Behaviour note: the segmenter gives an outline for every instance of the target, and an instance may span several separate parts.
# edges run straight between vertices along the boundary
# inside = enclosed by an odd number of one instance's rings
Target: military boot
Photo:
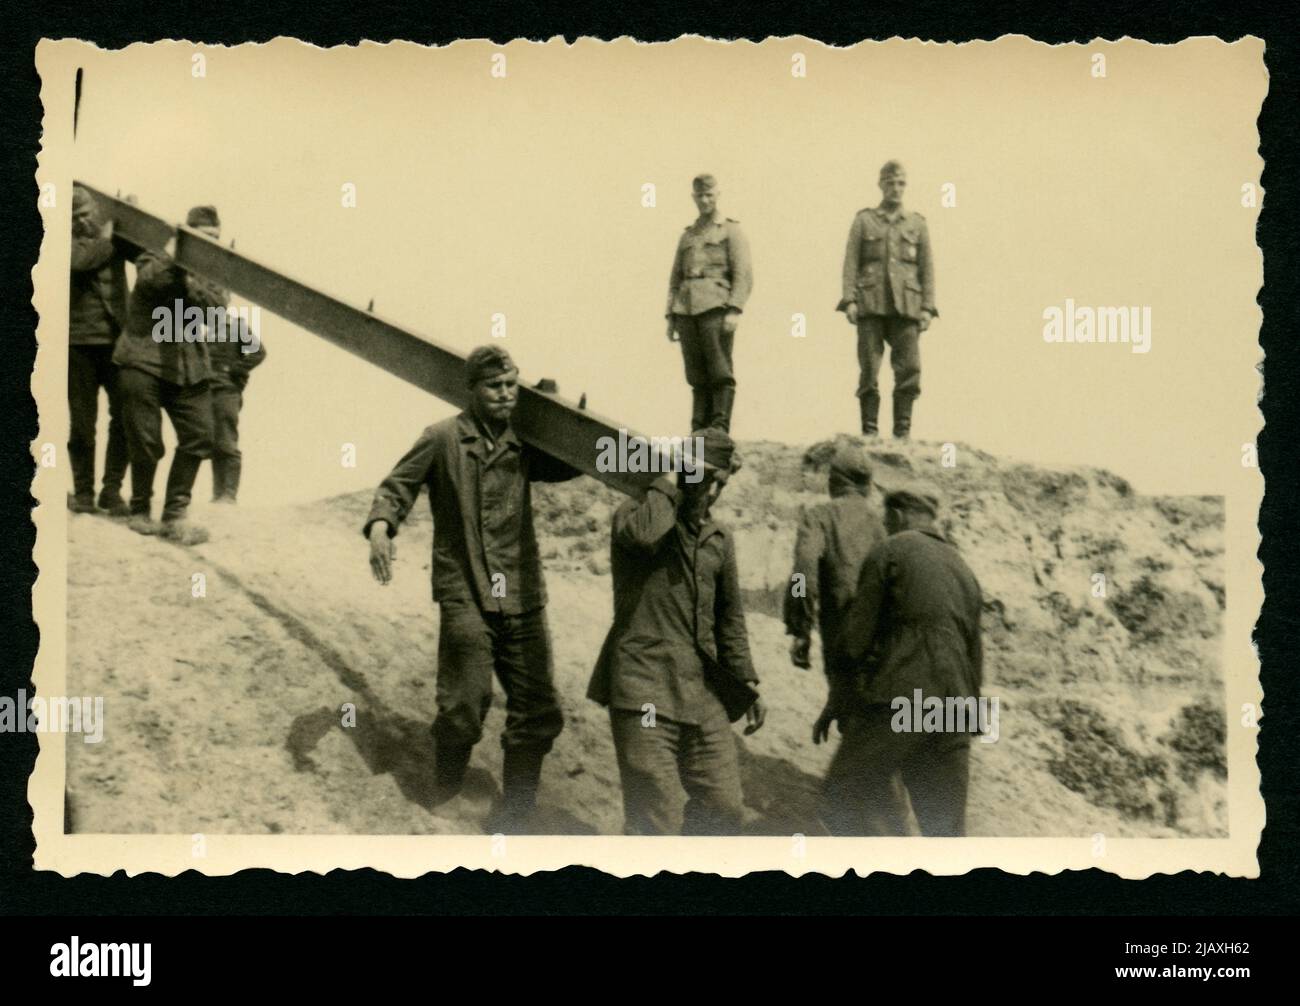
[[[729,432],[730,422],[736,394],[735,386],[722,386],[713,389],[711,397],[712,401],[712,409],[708,425],[725,432]]]
[[[457,795],[461,790],[472,752],[472,746],[451,743],[435,738],[435,805],[443,803]]]
[[[543,761],[547,751],[533,747],[514,747],[505,749],[503,753],[502,794],[501,799],[488,820],[488,827],[494,833],[523,833],[535,808]]]
[[[711,408],[711,395],[708,389],[698,389],[692,388],[692,412],[691,427],[692,431],[703,429],[709,424]]]
[[[872,438],[878,434],[878,417],[880,402],[879,392],[874,391],[860,396],[860,403],[861,427],[864,435]]]
[[[893,436],[897,439],[907,439],[910,434],[914,398],[910,396],[899,397],[895,396],[893,402]]]

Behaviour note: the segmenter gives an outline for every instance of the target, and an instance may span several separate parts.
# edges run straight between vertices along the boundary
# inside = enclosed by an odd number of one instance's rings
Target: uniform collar
[[[899,221],[907,215],[905,208],[901,206],[897,209],[892,211],[886,209],[883,205],[879,205],[871,211],[880,219],[893,223]]]
[[[488,437],[471,410],[465,410],[457,416],[457,431],[460,442],[467,445],[468,452],[481,457],[479,446],[487,441]],[[498,446],[505,445],[518,450],[522,445],[512,425],[508,424],[504,433],[493,443]]]

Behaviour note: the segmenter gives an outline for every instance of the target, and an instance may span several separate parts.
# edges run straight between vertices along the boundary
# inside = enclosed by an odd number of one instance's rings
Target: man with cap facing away
[[[70,415],[69,457],[72,469],[74,489],[68,505],[74,512],[93,513],[97,510],[95,492],[96,436],[100,389],[104,388],[109,400],[109,428],[102,486],[97,507],[119,517],[129,513],[120,492],[128,461],[126,436],[112,353],[126,320],[127,294],[125,263],[130,254],[113,235],[113,221],[106,217],[89,191],[74,183],[73,196],[70,294],[68,391]]]
[[[820,632],[824,670],[828,681],[832,680],[831,649],[844,624],[845,613],[854,596],[865,559],[872,549],[887,538],[880,516],[869,500],[872,482],[871,458],[861,444],[843,440],[836,443],[829,467],[829,500],[805,510],[796,537],[793,569],[784,602],[784,620],[787,634],[793,637],[789,655],[795,668],[811,669],[811,637],[814,623]],[[886,834],[906,834],[906,803],[895,781],[892,800],[883,799],[871,810],[881,819],[867,822],[868,831]],[[891,795],[882,789],[882,798]]]
[[[837,307],[857,329],[860,378],[858,389],[862,431],[869,436],[877,435],[880,399],[878,377],[886,345],[890,346],[890,361],[894,376],[893,405],[893,433],[896,438],[909,437],[914,401],[920,394],[920,335],[937,315],[933,259],[926,221],[920,214],[903,210],[906,171],[898,161],[890,160],[880,169],[879,184],[883,197],[879,207],[863,209],[854,217],[847,243],[842,273],[842,297]]]
[[[505,349],[492,345],[475,348],[466,361],[466,379],[473,399],[468,410],[426,428],[378,489],[363,530],[370,543],[370,566],[381,585],[390,582],[394,550],[392,539],[424,486],[428,492],[434,527],[432,566],[433,599],[441,608],[434,726],[436,799],[443,803],[460,791],[474,745],[478,742],[492,699],[494,673],[506,693],[502,795],[489,823],[492,830],[513,831],[526,827],[535,805],[543,761],[564,726],[552,679],[552,657],[545,608],[547,598],[531,508],[532,481],[562,482],[577,477],[580,472],[520,440],[509,424],[518,396],[518,369]]]
[[[934,526],[939,502],[933,492],[923,486],[891,490],[885,498],[885,524],[889,537],[868,553],[837,639],[832,643],[830,699],[814,727],[815,744],[829,738],[830,725],[838,720],[842,740],[826,776],[824,821],[834,834],[867,834],[880,817],[878,810],[893,801],[892,776],[900,772],[923,836],[959,836],[964,834],[970,733],[979,727],[973,715],[957,730],[947,721],[936,732],[898,730],[897,699],[913,704],[918,690],[925,699],[969,699],[973,709],[982,684],[981,593],[977,580],[958,553]]]
[[[692,180],[693,196],[699,214],[697,220],[686,227],[679,240],[670,275],[666,315],[668,340],[681,342],[687,380],[692,390],[692,430],[709,426],[728,432],[736,391],[732,360],[733,341],[740,315],[753,287],[752,267],[748,243],[735,220],[719,216],[716,203],[720,192],[713,176],[704,173]]]
[[[750,655],[732,536],[708,516],[734,467],[734,446],[726,432],[708,428],[692,434],[692,444],[703,445],[702,456],[689,459],[681,472],[654,481],[641,500],[626,500],[615,513],[612,526],[611,559],[615,614],[590,683],[588,697],[608,707],[622,785],[627,835],[725,835],[738,833],[743,819],[743,798],[736,742],[730,724],[745,716],[747,735],[762,727],[765,716]]]
[[[112,361],[119,367],[118,382],[125,413],[128,450],[132,469],[131,528],[142,534],[158,534],[187,545],[207,540],[207,532],[185,520],[200,463],[212,453],[213,423],[208,349],[204,334],[190,340],[185,315],[193,307],[205,313],[209,308],[226,306],[227,293],[181,268],[169,257],[145,251],[136,261],[136,282],[130,301],[126,330],[117,343]],[[168,475],[161,527],[152,522],[151,509],[154,473],[164,452],[160,414],[165,409],[179,441]],[[220,222],[215,207],[201,205],[190,210],[185,224],[215,240],[220,236]]]

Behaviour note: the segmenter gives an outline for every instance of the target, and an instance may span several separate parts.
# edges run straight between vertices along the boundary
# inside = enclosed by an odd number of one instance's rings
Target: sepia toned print
[[[75,41],[44,42],[36,54],[47,121],[37,177],[46,232],[38,268],[37,619],[43,633],[33,696],[9,697],[5,728],[37,730],[42,752],[30,784],[39,868],[75,872],[383,869],[402,876],[463,866],[524,873],[584,863],[615,873],[1105,869],[1128,877],[1192,869],[1254,876],[1263,811],[1254,756],[1262,699],[1250,633],[1259,608],[1256,435],[1259,160],[1254,120],[1267,86],[1258,40],[1053,46],[1008,38],[957,46],[895,40],[835,50],[810,40],[374,45],[324,51],[289,40],[230,48],[158,43],[109,53]]]

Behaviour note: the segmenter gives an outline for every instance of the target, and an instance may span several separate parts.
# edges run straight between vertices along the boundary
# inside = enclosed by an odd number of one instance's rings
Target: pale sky
[[[142,207],[172,220],[200,202],[219,206],[224,236],[241,250],[344,299],[464,350],[487,341],[493,313],[507,315],[506,343],[529,381],[551,375],[571,399],[586,390],[591,408],[654,435],[684,434],[690,408],[679,348],[663,338],[666,282],[678,234],[694,215],[689,179],[704,170],[719,177],[721,212],[740,221],[752,247],[756,284],[737,334],[735,436],[805,444],[857,427],[855,332],[835,310],[845,237],[855,211],[878,202],[877,171],[885,159],[900,158],[909,170],[908,206],[927,217],[935,256],[939,318],[922,339],[922,388],[912,432],[921,441],[955,440],[1017,460],[1108,467],[1150,493],[1225,493],[1240,471],[1241,446],[1259,426],[1224,423],[1224,402],[1254,401],[1258,389],[1256,209],[1241,206],[1242,185],[1260,181],[1255,120],[1267,82],[1253,50],[1210,42],[1114,51],[1105,78],[1092,77],[1090,55],[1110,46],[884,44],[838,52],[807,41],[731,46],[696,41],[683,46],[511,44],[504,79],[491,77],[491,45],[292,52],[138,45],[88,58],[73,174],[109,192],[137,193]],[[424,425],[451,413],[449,406],[263,311],[262,336],[270,357],[249,384],[242,421],[245,503],[295,502],[375,486]],[[1123,345],[1045,344],[1043,310],[1071,298],[1079,305],[1151,307],[1152,351],[1140,356]],[[790,75],[792,53],[806,54],[807,77]],[[357,445],[357,468],[341,466],[342,444]],[[357,207],[341,206],[341,186],[356,185]],[[793,314],[806,316],[807,337],[790,336]],[[194,52],[206,54],[206,77],[191,76]],[[955,185],[956,207],[940,205],[943,184]],[[656,185],[656,206],[642,207],[643,184]],[[882,367],[885,428],[892,374]]]

